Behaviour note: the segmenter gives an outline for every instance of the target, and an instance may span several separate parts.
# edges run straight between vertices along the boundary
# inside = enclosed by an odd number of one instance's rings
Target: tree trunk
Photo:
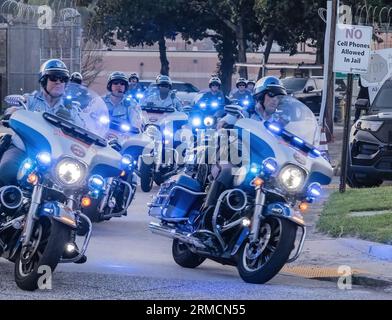
[[[267,64],[272,47],[273,42],[275,35],[275,30],[273,30],[269,35],[267,40],[266,47],[264,53],[264,64]],[[260,68],[259,71],[258,75],[258,79],[262,78],[263,76],[263,68]]]
[[[219,74],[222,81],[222,90],[226,96],[230,93],[232,85],[232,76],[234,72],[234,66],[236,58],[236,44],[233,38],[234,35],[227,33],[223,33],[221,42],[216,48],[218,52],[219,61]]]
[[[316,59],[315,63],[320,65],[324,64],[324,34],[326,33],[321,33],[321,31],[318,35],[317,39],[316,54]]]
[[[169,62],[167,58],[166,48],[166,44],[164,36],[162,35],[158,43],[159,44],[159,48],[161,67],[160,74],[169,76]]]
[[[242,21],[242,19],[239,19],[239,22],[236,29],[236,38],[238,45],[238,62],[241,63],[245,63],[247,62],[246,51],[246,41],[244,33],[244,29]],[[248,78],[248,76],[247,67],[239,67],[239,74],[241,78],[249,79]]]

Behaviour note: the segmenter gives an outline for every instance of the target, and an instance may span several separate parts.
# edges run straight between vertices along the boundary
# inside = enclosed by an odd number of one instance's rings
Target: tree
[[[292,55],[297,53],[297,47],[298,43],[307,41],[308,35],[308,30],[315,29],[314,20],[309,17],[314,17],[322,22],[317,13],[313,13],[318,4],[317,0],[312,2],[303,0],[298,1],[282,0],[278,1],[270,0],[256,0],[254,8],[255,12],[260,28],[260,42],[264,42],[266,46],[264,53],[264,63],[268,62],[269,57],[273,42],[277,42],[281,47],[283,51],[287,51]],[[258,76],[261,77],[261,69]]]
[[[115,45],[115,39],[127,42],[129,46],[152,45],[158,42],[160,55],[161,67],[160,74],[169,75],[169,63],[166,52],[166,39],[174,40],[178,33],[188,25],[192,25],[192,19],[187,13],[189,8],[186,4],[186,0],[158,0],[154,1],[136,0],[123,0],[115,1],[99,0],[97,4],[96,15],[90,22],[95,28],[95,37],[103,40],[106,44]]]

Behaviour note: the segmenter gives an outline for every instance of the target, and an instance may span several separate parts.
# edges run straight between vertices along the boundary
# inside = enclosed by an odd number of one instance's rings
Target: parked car
[[[310,77],[306,78],[300,77],[289,77],[281,80],[288,93],[292,95],[309,107],[316,117],[318,117],[320,113],[322,97],[322,91],[324,83],[323,77]],[[340,103],[343,98],[346,87],[345,83],[343,79],[337,79],[335,89],[335,108],[334,121],[340,121],[342,118]]]
[[[287,91],[288,94],[294,94],[292,95],[300,94],[304,94],[317,91],[321,91],[323,88],[323,77],[311,77],[307,78],[299,77],[288,77],[284,79],[282,79],[282,82]]]
[[[355,121],[351,129],[349,144],[348,183],[351,187],[376,187],[382,184],[383,180],[392,180],[392,77],[383,84],[371,105],[367,99],[358,99],[355,104],[356,111],[359,111],[359,119]]]
[[[193,100],[195,96],[200,90],[192,84],[190,83],[178,81],[173,81],[172,90],[176,90],[176,94],[179,100],[180,99],[184,105],[190,105]],[[147,88],[151,88],[156,87],[156,85],[155,80],[140,80],[139,83]]]

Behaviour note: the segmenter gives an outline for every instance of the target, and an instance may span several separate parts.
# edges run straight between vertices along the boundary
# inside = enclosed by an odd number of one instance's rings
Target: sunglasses
[[[65,76],[59,76],[53,75],[49,75],[48,78],[51,82],[57,82],[59,79],[61,83],[64,83],[69,81],[69,78]]]
[[[283,95],[280,93],[267,92],[267,95],[272,98],[278,96]]]
[[[112,84],[115,85],[121,85],[125,86],[127,84],[123,81],[113,81]]]
[[[240,84],[237,86],[242,87],[246,87],[246,85],[244,84]]]

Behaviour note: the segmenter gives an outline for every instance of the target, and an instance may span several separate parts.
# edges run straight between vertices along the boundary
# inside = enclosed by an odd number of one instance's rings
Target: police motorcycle
[[[34,290],[38,288],[40,276],[55,269],[58,263],[82,263],[86,261],[85,253],[90,239],[92,228],[90,220],[81,210],[91,205],[91,199],[98,197],[104,188],[106,178],[118,175],[125,159],[107,143],[103,137],[108,127],[96,121],[96,118],[108,117],[106,105],[99,96],[94,96],[87,107],[79,114],[85,124],[84,129],[69,121],[69,109],[55,114],[27,111],[23,96],[12,95],[5,98],[8,105],[21,107],[13,113],[8,120],[3,120],[3,125],[13,130],[16,141],[20,140],[28,156],[21,165],[17,175],[18,185],[3,186],[0,190],[0,256],[15,263],[15,283],[23,290]]]
[[[224,107],[230,100],[226,97],[225,96],[224,101],[221,100],[223,100],[221,96],[213,97],[209,97],[205,98],[203,93],[200,93],[195,96],[195,98],[193,102],[193,110],[197,110],[200,113],[205,117],[220,117],[225,114],[224,113]]]
[[[302,250],[306,234],[305,220],[300,212],[322,194],[321,185],[329,185],[333,173],[330,165],[313,145],[317,131],[317,121],[312,112],[303,104],[292,97],[282,96],[278,109],[279,116],[276,120],[262,122],[247,118],[238,119],[232,130],[221,131],[218,139],[227,138],[226,142],[217,147],[223,151],[217,153],[222,160],[229,159],[234,166],[230,172],[233,176],[232,188],[219,191],[216,195],[216,205],[206,207],[205,204],[211,184],[211,178],[216,165],[206,163],[209,170],[209,178],[202,182],[197,176],[180,174],[161,185],[159,192],[149,206],[149,214],[160,222],[150,222],[149,227],[152,232],[173,239],[172,254],[174,261],[182,267],[195,268],[208,258],[223,264],[236,266],[242,279],[246,282],[259,284],[267,282],[277,274],[285,264],[297,259]],[[224,108],[227,112],[240,115],[243,108],[231,105]]]
[[[130,154],[128,154],[129,148],[124,148],[120,145],[132,129],[128,123],[122,123],[110,120],[109,116],[103,115],[97,116],[92,113],[92,119],[101,125],[106,129],[101,135],[107,140],[109,145],[118,152],[124,155],[122,162],[118,164],[120,169],[117,175],[107,177],[100,193],[91,199],[91,205],[82,208],[82,212],[93,222],[99,222],[109,220],[114,217],[121,217],[127,214],[127,210],[133,200],[136,190],[137,181],[135,171],[136,167],[134,157]],[[67,93],[66,99],[80,104],[82,109],[89,105],[92,99],[91,93],[80,95],[86,88],[80,84],[70,83],[67,87],[66,93]]]
[[[178,159],[185,154],[187,146],[183,146],[182,138],[179,136],[182,126],[188,123],[188,117],[186,113],[181,111],[176,110],[173,103],[166,106],[158,106],[151,102],[142,101],[141,103],[143,126],[143,134],[150,141],[144,148],[138,162],[138,171],[141,182],[141,189],[145,192],[149,192],[152,188],[154,181],[157,185],[161,185],[164,181],[178,172],[179,168],[179,164]],[[155,95],[159,95],[158,88],[150,88],[146,91],[145,98]],[[175,96],[175,92],[171,92],[172,100]]]

